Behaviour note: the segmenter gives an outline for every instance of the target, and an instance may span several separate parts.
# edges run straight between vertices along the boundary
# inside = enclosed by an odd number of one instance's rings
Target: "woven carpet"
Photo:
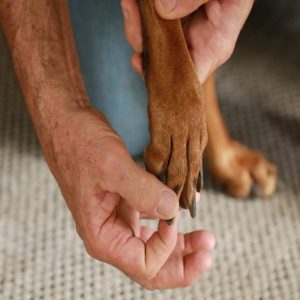
[[[191,220],[186,213],[182,215],[180,227],[184,231],[201,228],[209,229],[216,235],[217,241],[213,268],[191,288],[149,292],[127,279],[122,273],[110,266],[92,259],[87,255],[77,234],[70,214],[44,160],[30,121],[24,107],[4,41],[0,38],[0,266],[0,300],[17,299],[60,299],[64,300],[79,299],[95,300],[122,299],[151,299],[266,300],[300,300],[300,74],[300,47],[288,35],[283,38],[264,36],[249,31],[243,34],[232,60],[221,69],[218,75],[218,88],[225,119],[233,136],[248,145],[264,152],[269,159],[278,165],[280,178],[278,192],[270,199],[235,200],[225,195],[213,182],[206,171],[205,188],[196,220]]]

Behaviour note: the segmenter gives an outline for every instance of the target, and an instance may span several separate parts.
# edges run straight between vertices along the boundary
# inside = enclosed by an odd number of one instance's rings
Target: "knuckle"
[[[102,156],[101,158],[100,165],[105,172],[108,170],[111,170],[111,166],[115,164],[116,163],[115,161],[115,157],[112,152],[105,152]]]
[[[102,155],[100,163],[100,166],[99,166],[105,174],[109,173],[107,174],[115,173],[115,171],[118,171],[122,169],[122,158],[126,155],[122,149],[113,149],[112,147],[111,151],[107,151]]]

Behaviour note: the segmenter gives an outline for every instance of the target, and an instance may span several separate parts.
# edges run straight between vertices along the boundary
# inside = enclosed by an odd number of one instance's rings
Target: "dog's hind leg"
[[[154,0],[139,0],[139,5],[142,18],[144,47],[143,52],[143,65],[149,100],[148,101],[149,125],[151,140],[145,154],[146,169],[160,178],[164,177],[166,184],[178,194],[181,207],[190,209],[191,216],[196,217],[196,204],[195,200],[196,190],[200,191],[202,183],[202,156],[207,140],[204,100],[201,85],[198,80],[185,40],[180,20],[167,21],[159,17],[154,9]]]

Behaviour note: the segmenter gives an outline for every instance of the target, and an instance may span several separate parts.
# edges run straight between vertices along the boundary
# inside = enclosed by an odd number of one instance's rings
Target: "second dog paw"
[[[238,143],[234,142],[219,155],[214,158],[210,157],[210,167],[213,174],[217,181],[225,187],[228,193],[234,197],[243,198],[250,196],[254,189],[257,195],[264,197],[271,196],[275,191],[277,183],[277,168],[273,164],[269,162],[258,152],[250,149]]]

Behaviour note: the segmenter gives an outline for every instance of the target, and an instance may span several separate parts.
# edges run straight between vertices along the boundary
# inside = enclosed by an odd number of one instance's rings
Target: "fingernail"
[[[160,0],[160,5],[165,13],[169,13],[174,10],[177,5],[177,0]]]
[[[126,8],[128,7],[126,7],[121,4],[122,11],[124,18],[128,19],[129,17],[129,10]]]
[[[176,196],[170,193],[171,192],[164,191],[161,196],[157,209],[158,213],[161,215],[166,217],[166,218],[174,216],[175,212],[178,207],[178,200]]]

